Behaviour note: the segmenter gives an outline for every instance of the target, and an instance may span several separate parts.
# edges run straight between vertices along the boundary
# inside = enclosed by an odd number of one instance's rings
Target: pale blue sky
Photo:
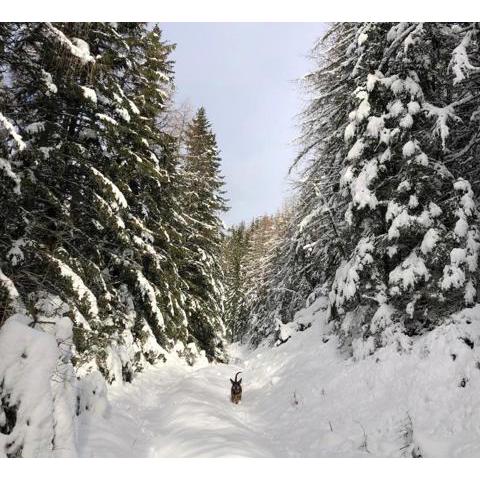
[[[230,209],[224,218],[228,225],[266,213],[273,213],[280,207],[288,192],[289,184],[287,173],[296,151],[293,141],[298,133],[296,116],[301,110],[303,102],[302,92],[295,81],[311,70],[311,63],[307,56],[315,41],[325,31],[325,25],[318,23],[160,23],[165,39],[178,45],[173,54],[177,89],[176,100],[179,104],[186,101],[196,108],[204,106],[215,131],[222,156],[225,180]]]

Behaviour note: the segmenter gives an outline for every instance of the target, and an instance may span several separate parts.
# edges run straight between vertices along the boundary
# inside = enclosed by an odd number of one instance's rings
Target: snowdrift
[[[274,349],[262,348],[248,354],[245,361],[246,404],[253,395],[258,403],[256,412],[268,426],[269,433],[278,443],[278,453],[284,456],[336,457],[340,456],[415,457],[451,457],[480,456],[480,305],[465,310],[449,319],[448,323],[418,338],[410,339],[408,347],[392,344],[364,357],[344,357],[326,323],[326,298],[321,298],[297,314],[293,323],[286,325],[281,335],[286,342]],[[308,325],[312,326],[303,332],[295,332],[297,325]],[[254,387],[249,396],[249,381]]]

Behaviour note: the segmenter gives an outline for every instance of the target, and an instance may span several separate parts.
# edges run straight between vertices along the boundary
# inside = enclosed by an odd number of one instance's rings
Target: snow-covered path
[[[108,418],[97,415],[82,415],[78,441],[81,457],[341,457],[363,456],[392,457],[416,455],[458,457],[480,457],[480,356],[472,344],[480,344],[480,308],[466,309],[454,322],[413,341],[408,353],[399,351],[392,345],[360,360],[342,356],[334,336],[325,335],[324,304],[320,299],[297,315],[296,320],[313,324],[304,332],[292,333],[292,338],[278,348],[263,347],[253,351],[243,350],[235,345],[230,347],[230,364],[213,364],[191,367],[174,359],[138,375],[132,384],[114,386],[109,389],[111,408]],[[240,369],[243,373],[243,397],[240,406],[229,402],[230,379]],[[464,342],[467,335],[473,343]]]
[[[256,414],[260,385],[250,385],[241,404],[235,405],[229,402],[230,376],[245,368],[242,359],[235,358],[229,365],[214,364],[194,369],[183,365],[170,365],[153,368],[138,377],[132,384],[111,388],[109,394],[112,407],[107,419],[99,417],[93,419],[95,425],[83,423],[80,435],[81,455],[96,457],[219,457],[226,456],[271,457],[279,454],[268,435],[268,428]]]

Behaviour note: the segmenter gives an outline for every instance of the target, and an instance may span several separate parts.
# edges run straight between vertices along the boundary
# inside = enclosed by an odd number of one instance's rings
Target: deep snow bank
[[[293,324],[281,335],[292,338],[275,349],[263,348],[250,353],[245,362],[246,403],[251,389],[257,398],[257,414],[268,426],[269,434],[278,444],[278,451],[286,455],[307,456],[480,456],[480,306],[465,310],[451,319],[449,323],[419,338],[408,341],[407,351],[398,351],[397,345],[393,344],[359,360],[342,356],[335,337],[328,335],[328,327],[325,322],[326,299],[318,299],[313,305],[297,314],[296,323],[313,325],[304,332],[294,332]]]
[[[68,317],[52,316],[35,325],[33,318],[23,314],[15,314],[8,318],[0,330],[0,457],[72,457],[77,455],[77,424],[82,416],[105,415],[108,410],[105,381],[98,371],[78,379],[71,361],[72,353],[72,323]]]

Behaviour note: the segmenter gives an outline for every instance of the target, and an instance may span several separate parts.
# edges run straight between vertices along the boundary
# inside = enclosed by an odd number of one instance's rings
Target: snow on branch
[[[126,209],[128,206],[127,202],[123,194],[117,186],[110,180],[102,174],[102,173],[92,166],[91,165],[91,169],[95,176],[99,177],[103,183],[109,186],[112,191],[116,201],[116,204],[112,206],[116,212],[119,208],[118,205]]]
[[[90,53],[89,47],[87,43],[83,40],[78,38],[74,38],[73,37],[71,41],[65,34],[55,27],[49,22],[47,22],[46,25],[50,32],[57,41],[68,49],[73,55],[79,59],[82,64],[95,63],[95,59]]]
[[[455,113],[455,108],[469,102],[473,99],[473,95],[467,95],[467,96],[444,107],[438,107],[426,102],[423,105],[428,117],[436,117],[434,129],[434,133],[441,137],[443,150],[445,148],[446,140],[449,134],[449,128],[447,124],[450,121],[462,121]]]
[[[99,312],[97,303],[97,299],[90,289],[86,286],[81,277],[76,273],[67,265],[57,258],[47,254],[50,259],[59,267],[61,275],[71,281],[72,288],[77,295],[80,300],[86,298],[89,304],[90,310],[90,314],[95,317],[97,317]]]
[[[157,301],[156,294],[156,290],[139,270],[137,273],[137,283],[140,290],[145,301],[149,303],[150,308],[157,321],[159,326],[164,327],[164,321],[163,316],[158,306]]]
[[[448,105],[444,107],[437,107],[433,105],[428,103],[424,103],[424,108],[426,112],[428,117],[436,117],[434,131],[435,134],[440,136],[442,143],[442,147],[445,151],[446,140],[449,134],[449,128],[447,124],[450,119],[457,121],[461,120],[454,113],[454,111],[451,105]]]
[[[7,177],[11,178],[15,183],[16,184],[13,190],[14,192],[15,193],[19,195],[21,193],[20,189],[20,185],[21,183],[20,179],[13,171],[11,167],[11,163],[6,160],[7,159],[0,158],[0,170],[4,171]]]
[[[23,312],[24,310],[23,305],[21,301],[20,295],[15,286],[12,280],[4,274],[0,268],[0,286],[6,289],[7,293],[12,305],[17,312]]]
[[[469,76],[470,72],[476,72],[480,71],[480,67],[474,66],[470,62],[467,50],[471,43],[474,35],[476,31],[472,29],[467,32],[458,46],[453,50],[450,65],[455,77],[453,81],[454,85],[462,81]]]
[[[11,122],[0,112],[0,124],[9,134],[12,137],[18,148],[18,151],[23,151],[26,147],[26,145],[22,138],[17,132],[15,128]]]

